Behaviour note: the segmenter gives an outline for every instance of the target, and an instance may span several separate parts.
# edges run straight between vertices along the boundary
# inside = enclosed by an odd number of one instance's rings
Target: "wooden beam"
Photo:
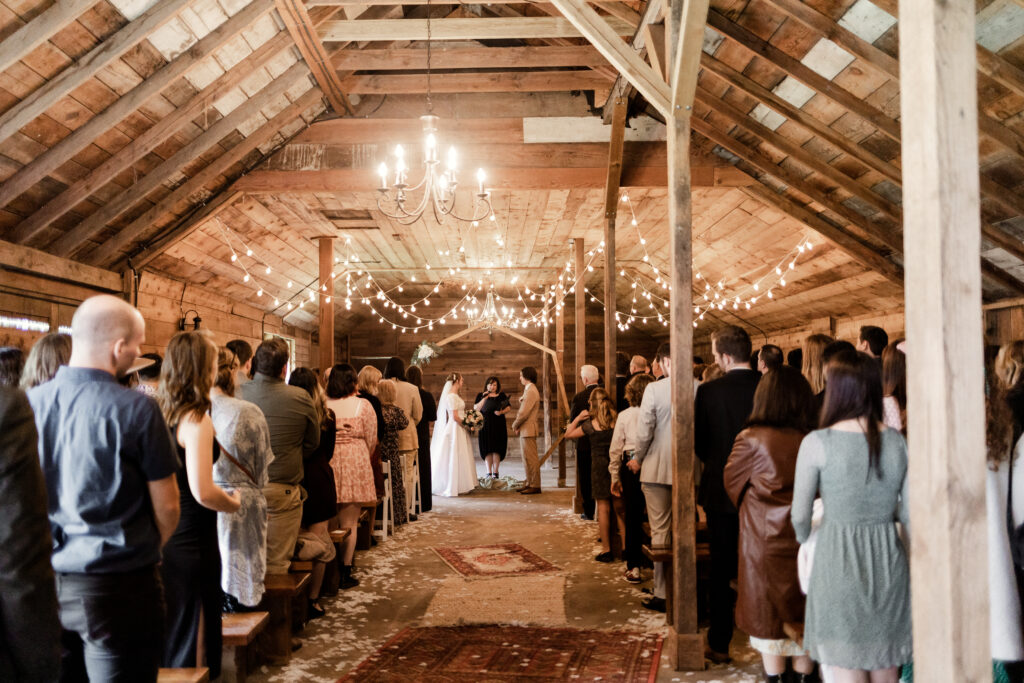
[[[14,64],[31,53],[36,48],[60,31],[98,1],[96,0],[65,0],[54,4],[0,42],[0,72],[5,71]]]
[[[49,279],[72,283],[86,287],[104,291],[120,293],[122,289],[122,279],[120,274],[110,271],[97,268],[49,254],[26,246],[0,241],[0,269],[32,274]]]
[[[981,262],[981,271],[983,277],[996,285],[1015,293],[1020,294],[1024,293],[1024,282],[1010,274],[1010,273],[982,257]]]
[[[604,90],[611,86],[612,81],[604,76],[591,70],[559,71],[472,73],[435,73],[431,85],[431,91],[435,93],[494,92],[549,92],[583,90]],[[345,78],[342,85],[349,93],[362,95],[377,94],[419,94],[427,92],[427,82],[422,74],[400,75],[384,74],[380,75],[356,75]]]
[[[141,268],[147,265],[154,259],[161,254],[196,230],[200,229],[206,222],[214,218],[221,212],[229,207],[243,196],[241,192],[225,191],[219,193],[208,202],[187,215],[159,237],[150,239],[142,250],[134,254],[128,259],[131,265],[137,268]]]
[[[580,374],[581,367],[586,364],[586,297],[583,272],[584,274],[586,268],[583,238],[573,238],[574,267],[573,271],[577,278],[574,294],[574,308],[575,322],[574,329],[575,355],[574,359],[575,369],[575,385],[577,393],[583,390],[584,386]]]
[[[551,360],[547,354],[542,354],[541,375],[543,414],[544,448],[546,453],[551,447],[552,414],[550,397],[550,370]],[[546,322],[550,311],[550,303],[546,299],[542,312],[544,322],[542,332],[542,345],[550,348],[550,331],[549,326]]]
[[[445,49],[446,44],[442,43],[432,49],[431,63],[432,69],[502,69],[514,66],[518,68],[573,67],[599,67],[609,65],[604,57],[592,46],[465,47],[452,47]],[[427,65],[426,50],[414,48],[396,49],[368,49],[362,50],[349,48],[337,52],[332,58],[333,67],[341,71],[360,71],[425,70]]]
[[[984,453],[986,440],[980,257],[978,131],[976,92],[974,1],[900,0],[900,14],[914,20],[899,22],[902,121],[907,122],[902,145],[906,295],[906,327],[908,342],[920,351],[908,355],[909,504],[911,536],[910,568],[914,651],[925,656],[915,657],[915,677],[935,683],[987,680],[991,675],[987,573],[986,465],[983,459],[964,458],[963,453]]]
[[[314,23],[301,0],[275,0],[278,12],[304,60],[335,113],[346,113],[351,116],[353,112],[347,96],[336,71],[332,67],[326,51],[317,33]]]
[[[95,141],[98,137],[144,105],[148,101],[188,72],[225,43],[247,29],[258,19],[272,10],[274,0],[256,0],[216,28],[173,60],[60,141],[35,158],[0,185],[0,208],[8,204]]]
[[[616,264],[616,224],[619,202],[625,128],[628,109],[628,100],[623,96],[616,103],[608,152],[607,178],[605,188],[604,217],[604,288],[603,297],[606,304],[604,308],[604,343],[605,389],[613,400],[616,395],[616,357],[617,345],[616,284],[618,276]]]
[[[602,10],[612,16],[627,22],[634,27],[639,26],[641,19],[641,15],[630,7],[622,2],[607,2],[599,0],[591,3],[596,7]]]
[[[1012,217],[1020,216],[1024,216],[1024,199],[1015,191],[1000,184],[986,176],[980,175],[980,187],[986,198],[997,204]]]
[[[666,49],[667,45],[667,32],[664,23],[646,23],[642,27],[643,38],[647,53],[647,57],[655,71],[660,74],[667,84],[668,81],[669,65],[667,61]]]
[[[499,17],[495,18],[444,18],[431,20],[432,40],[502,40],[509,39],[578,38],[583,36],[567,19],[556,17]],[[427,40],[427,19],[401,19],[397,20],[339,20],[326,22],[320,30],[320,38],[326,42],[402,41]],[[610,16],[606,21],[617,35],[631,35],[634,29],[628,23]]]
[[[98,246],[89,256],[89,261],[95,264],[108,264],[117,260],[119,250],[125,249],[134,241],[145,235],[162,215],[171,211],[180,203],[185,202],[193,195],[242,160],[251,152],[272,139],[281,129],[322,98],[322,94],[317,87],[309,90],[243,140],[213,161],[156,203],[134,221]],[[303,64],[298,63],[292,66],[304,69]],[[281,78],[286,78],[287,71]]]
[[[642,57],[647,49],[645,42],[647,38],[648,32],[644,30],[647,25],[661,21],[662,12],[664,5],[663,0],[649,0],[646,4],[638,27],[629,43],[632,50]],[[617,98],[625,96],[630,98],[631,84],[620,72],[603,106],[603,119],[605,123],[610,123],[613,112],[614,103]]]
[[[44,113],[59,100],[80,86],[106,66],[172,18],[188,4],[189,0],[167,0],[155,4],[143,14],[69,66],[9,109],[0,116],[0,141],[6,140],[34,119]]]
[[[556,332],[556,357],[555,364],[564,375],[565,369],[565,319],[567,312],[564,305],[565,297],[564,293],[554,309]],[[566,446],[563,438],[558,445],[558,488],[566,487],[567,472],[566,463]],[[570,407],[559,395],[557,401],[556,425],[558,431],[563,431],[568,419]]]
[[[334,293],[335,279],[332,275],[334,268],[334,239],[329,237],[317,237],[318,246],[319,266],[318,311],[319,317],[319,366],[321,373],[335,364],[334,352],[334,328],[335,316]]]
[[[619,35],[583,0],[551,0],[559,10],[580,32],[618,71],[647,101],[666,117],[671,115],[669,104],[669,89],[664,79],[634,51],[620,39]]]
[[[139,202],[160,185],[181,172],[181,168],[234,131],[242,124],[294,85],[296,80],[307,75],[308,71],[304,63],[296,63],[257,93],[212,125],[202,134],[183,147],[126,190],[86,218],[73,229],[59,238],[50,250],[59,255],[68,256],[74,253],[84,242],[92,237],[107,224]]]

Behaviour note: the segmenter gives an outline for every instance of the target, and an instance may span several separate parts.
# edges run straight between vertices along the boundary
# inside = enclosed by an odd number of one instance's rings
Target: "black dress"
[[[479,432],[478,437],[480,452],[482,458],[492,454],[498,454],[502,462],[506,458],[508,437],[506,419],[504,415],[495,415],[495,411],[502,410],[511,404],[506,393],[502,392],[496,397],[490,397],[485,400],[481,410],[483,417],[483,425]],[[485,394],[481,392],[476,396],[475,405],[484,398]]]
[[[419,387],[419,391],[423,409],[421,419],[417,424],[418,450],[418,460],[420,473],[421,505],[422,512],[426,512],[432,510],[430,442],[430,423],[435,422],[437,417],[435,398],[428,392]]]
[[[161,666],[172,668],[191,668],[204,665],[196,661],[200,611],[203,615],[205,651],[211,679],[220,676],[222,647],[221,624],[223,595],[220,583],[221,563],[217,533],[217,512],[202,506],[193,497],[188,480],[185,451],[175,440],[179,464],[176,474],[180,497],[180,521],[174,533],[163,549],[163,562],[159,565],[164,589],[166,608],[164,657]],[[213,447],[213,462],[219,458],[220,449],[215,440]],[[170,430],[175,435],[176,426]]]
[[[330,462],[333,456],[336,437],[336,422],[333,412],[329,411],[321,433],[320,444],[304,461],[304,475],[302,485],[308,495],[304,503],[301,523],[302,527],[307,528],[314,524],[328,520],[337,515],[337,498],[334,472]]]

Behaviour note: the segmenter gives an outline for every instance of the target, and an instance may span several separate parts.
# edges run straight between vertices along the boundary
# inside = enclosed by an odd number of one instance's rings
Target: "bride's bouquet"
[[[484,418],[480,411],[473,409],[469,409],[464,414],[461,421],[462,426],[471,432],[476,432],[483,426]]]

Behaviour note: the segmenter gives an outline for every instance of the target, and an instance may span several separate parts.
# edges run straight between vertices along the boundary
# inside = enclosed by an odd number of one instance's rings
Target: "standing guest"
[[[377,419],[372,404],[358,395],[358,377],[350,364],[337,364],[331,369],[326,390],[328,400],[325,406],[334,413],[336,420],[335,454],[330,463],[334,471],[340,529],[350,531],[339,553],[338,562],[341,572],[340,588],[347,589],[357,586],[360,582],[352,576],[352,565],[354,556],[359,516],[363,507],[376,506],[376,492],[370,458],[377,445]]]
[[[138,380],[138,384],[134,387],[136,391],[139,391],[155,398],[157,397],[162,363],[162,359],[160,355],[155,353],[149,353],[141,355],[139,359],[147,359],[153,361],[150,365],[140,368],[136,373]]]
[[[618,414],[609,453],[610,490],[613,496],[612,501],[619,524],[624,530],[624,540],[623,553],[627,566],[625,577],[629,583],[641,583],[641,570],[646,560],[642,550],[644,539],[643,524],[646,505],[639,477],[626,464],[635,457],[641,402],[646,388],[654,380],[650,374],[639,374],[630,379],[626,387],[626,398],[630,407]]]
[[[221,560],[221,583],[226,611],[235,612],[257,607],[263,597],[266,566],[267,505],[263,490],[268,482],[267,468],[273,459],[269,429],[264,415],[256,405],[234,397],[235,389],[234,381],[238,367],[237,357],[227,346],[219,350],[217,375],[211,394],[211,417],[221,456],[214,465],[213,475],[216,485],[232,490],[240,496],[240,507],[234,514],[220,513],[217,517],[217,530]]]
[[[651,374],[657,381],[664,377],[666,373],[662,369],[658,361],[657,357],[656,355],[651,364]]]
[[[53,571],[50,560],[52,544],[46,509],[46,490],[39,464],[37,448],[38,438],[29,401],[20,390],[0,386],[0,491],[0,681],[56,681],[59,677],[61,646],[61,632]]]
[[[640,355],[634,355],[630,361],[629,375],[632,377],[641,374],[650,374],[650,366],[645,357]]]
[[[726,374],[718,364],[708,364],[705,368],[701,376],[700,381],[701,384],[707,383],[720,378]]]
[[[882,354],[883,415],[883,420],[887,426],[906,435],[907,382],[906,377],[906,358],[902,348],[904,344],[903,339],[888,345]]]
[[[421,512],[429,512],[432,508],[432,490],[430,448],[430,424],[437,420],[437,406],[434,397],[422,388],[422,370],[417,366],[411,366],[406,372],[407,381],[417,387],[419,392],[423,411],[421,418],[417,425],[418,455],[421,501]]]
[[[371,451],[371,466],[374,476],[374,481],[377,493],[377,500],[383,501],[385,493],[385,481],[383,473],[381,454],[381,445],[384,434],[384,423],[381,403],[376,394],[377,383],[382,379],[382,373],[376,368],[370,365],[365,365],[358,371],[358,397],[369,402],[374,411],[376,420],[376,437],[375,446]],[[378,506],[373,506],[370,515],[370,529],[374,528]],[[396,486],[395,479],[396,475],[392,466],[391,467],[392,495]]]
[[[827,370],[830,362],[841,353],[850,351],[851,352],[857,350],[850,342],[843,340],[837,340],[827,344],[821,354],[822,365],[827,377]],[[818,407],[819,415],[824,404],[825,394],[824,387],[815,397],[816,403]]]
[[[766,683],[780,683],[786,670],[787,658],[793,658],[794,683],[810,683],[814,663],[796,642],[788,638],[783,626],[803,624],[805,602],[797,574],[798,545],[790,520],[797,455],[802,439],[813,428],[816,414],[810,386],[799,370],[786,366],[768,372],[757,385],[751,414],[743,431],[737,436],[724,471],[724,484],[727,495],[739,511],[740,527],[736,625],[750,636],[751,646],[761,654]]]
[[[766,373],[770,370],[777,369],[783,365],[783,353],[781,348],[775,345],[770,344],[766,344],[759,350],[756,369],[762,374]]]
[[[377,396],[381,403],[384,428],[380,449],[382,462],[390,462],[393,475],[394,522],[397,527],[409,522],[407,499],[411,492],[405,486],[405,481],[402,472],[399,448],[401,432],[409,426],[409,419],[397,404],[397,389],[394,380],[382,379],[377,384]]]
[[[25,391],[51,380],[61,366],[67,365],[71,358],[72,343],[70,335],[62,333],[48,333],[38,340],[33,346],[28,355],[20,380],[20,388]]]
[[[866,353],[879,361],[884,350],[889,343],[889,339],[887,334],[883,328],[868,325],[861,326],[856,350]]]
[[[755,391],[761,375],[749,367],[751,341],[746,331],[736,326],[725,326],[712,333],[712,350],[716,364],[725,372],[724,376],[702,384],[697,391],[694,420],[694,452],[704,465],[698,500],[706,513],[710,555],[710,577],[708,583],[710,618],[707,658],[716,663],[730,662],[729,646],[733,633],[733,603],[735,595],[730,585],[737,572],[737,549],[739,526],[737,510],[726,493],[723,482],[723,471],[736,438],[751,413]]]
[[[805,340],[802,352],[802,373],[808,381],[814,394],[819,394],[825,390],[824,362],[823,354],[826,347],[835,340],[831,337],[823,334],[812,334]]]
[[[413,514],[416,494],[413,472],[418,466],[417,457],[419,447],[417,425],[422,418],[422,402],[418,389],[406,380],[406,373],[403,361],[399,358],[391,357],[385,367],[384,378],[392,381],[395,385],[396,395],[395,405],[405,414],[407,426],[398,432],[398,459],[401,463],[401,469],[406,497],[406,518],[411,519]]]
[[[511,409],[509,398],[502,390],[499,379],[494,375],[485,380],[485,390],[476,396],[474,408],[482,414],[484,422],[478,435],[479,452],[488,466],[488,478],[499,479],[499,464],[506,458],[508,439],[507,424],[505,416]]]
[[[803,350],[800,348],[790,350],[787,354],[786,360],[786,364],[798,370],[802,370],[803,364]]]
[[[217,512],[232,514],[240,508],[240,493],[223,491],[213,480],[213,468],[220,455],[210,415],[211,393],[217,372],[218,349],[202,331],[178,332],[169,342],[161,372],[158,400],[176,442],[179,461],[177,480],[180,496],[181,517],[177,528],[163,549],[163,560],[160,566],[167,607],[167,622],[163,666],[175,668],[204,666],[203,653],[213,678],[219,677],[221,658],[221,618],[223,599],[217,527]]]
[[[589,437],[585,435],[576,440],[576,465],[583,510],[580,517],[586,520],[594,520],[595,503],[591,489],[591,451]],[[570,406],[570,421],[574,421],[582,412],[588,408],[590,395],[598,385],[599,374],[597,368],[592,365],[583,365],[580,370],[580,376],[585,388],[573,397]]]
[[[808,585],[805,619],[804,647],[814,660],[835,669],[838,681],[897,681],[898,667],[910,661],[912,648],[908,556],[897,530],[897,519],[908,531],[907,452],[903,436],[882,424],[880,369],[876,360],[866,354],[846,350],[833,359],[827,369],[826,397],[819,430],[809,433],[799,448],[791,517],[798,541],[804,543],[810,534],[814,498],[821,497],[826,512],[818,529],[813,568]]]
[[[615,393],[615,400],[616,412],[620,412],[628,407],[625,397],[625,387],[630,375],[630,357],[619,350],[616,354]]]
[[[337,516],[337,501],[333,470],[330,462],[333,457],[336,440],[336,421],[334,415],[326,406],[326,396],[315,373],[307,368],[297,368],[289,378],[289,385],[298,387],[307,392],[312,400],[320,423],[320,443],[304,462],[304,476],[302,485],[307,494],[303,507],[301,528],[318,541],[308,545],[321,550],[312,556],[303,554],[302,558],[314,561],[311,575],[308,610],[311,619],[324,616],[325,612],[319,602],[321,588],[327,564],[335,559],[335,550],[330,538],[328,522]]]
[[[994,362],[994,371],[997,386],[1003,388],[1003,394],[1013,413],[1014,423],[1013,440],[1015,444],[1024,429],[1024,340],[1015,340],[1004,345],[999,349]]]
[[[254,374],[252,380],[238,387],[239,397],[257,405],[267,420],[274,458],[268,469],[268,483],[264,490],[268,508],[267,547],[267,574],[287,574],[293,554],[302,518],[302,497],[303,461],[319,444],[320,422],[310,396],[302,389],[285,384],[284,379],[289,359],[289,346],[283,341],[274,337],[261,343],[252,359]]]
[[[177,527],[180,512],[174,446],[159,406],[154,399],[120,386],[117,381],[133,364],[145,339],[145,323],[140,313],[125,301],[107,294],[89,298],[78,307],[72,321],[72,355],[68,366],[60,368],[53,380],[28,391],[39,434],[39,455],[45,479],[61,624],[64,630],[61,666],[65,680],[126,681],[155,681],[164,643],[164,600],[157,568],[161,548]]]
[[[25,362],[25,355],[21,348],[7,346],[9,347],[0,347],[0,386],[13,387],[18,387]]]
[[[520,381],[524,388],[518,412],[512,426],[513,431],[519,438],[526,476],[526,484],[517,491],[522,494],[532,495],[541,493],[541,481],[539,459],[537,447],[537,437],[539,433],[537,418],[539,411],[540,399],[536,384],[538,377],[536,369],[530,365],[520,370]]]
[[[612,510],[609,466],[610,462],[609,451],[617,415],[612,400],[603,388],[596,388],[590,395],[588,409],[582,412],[568,427],[564,438],[579,438],[585,435],[590,439],[592,468],[591,473],[591,490],[597,506],[600,540],[603,551],[594,558],[597,562],[607,563],[614,561],[614,553],[611,545],[612,527],[613,519],[617,519]],[[626,529],[620,528],[620,538],[624,538]]]
[[[637,421],[635,453],[627,464],[631,471],[639,476],[650,522],[652,546],[666,546],[670,544],[672,523],[672,486],[674,462],[674,444],[672,438],[671,379],[665,381],[659,380],[648,385],[643,394]],[[665,563],[657,561],[654,565],[654,584],[652,597],[641,602],[645,608],[664,613],[666,607],[666,589],[668,579]],[[669,343],[665,342],[659,346],[654,361],[655,366],[664,369],[667,377],[671,377],[672,367]]]
[[[235,371],[234,385],[236,390],[251,379],[252,372],[253,352],[251,345],[246,341],[239,339],[228,341],[226,347],[232,351],[237,359],[238,365]]]

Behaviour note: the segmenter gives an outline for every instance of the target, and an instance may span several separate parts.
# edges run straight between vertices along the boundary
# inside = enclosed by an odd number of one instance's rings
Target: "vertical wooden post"
[[[565,312],[564,303],[566,298],[564,292],[555,309],[556,337],[556,362],[561,373],[565,375],[565,364],[564,360],[565,352]],[[558,487],[566,487],[566,445],[564,439],[559,443],[558,452]],[[556,416],[558,433],[563,430],[566,423],[569,410],[569,406],[565,405],[564,401],[559,395],[557,403],[557,411]]]
[[[673,116],[668,123],[669,224],[671,244],[671,337],[673,440],[675,451],[672,494],[673,582],[674,599],[668,642],[669,653],[676,669],[702,669],[704,664],[704,640],[698,629],[696,603],[696,523],[693,436],[693,376],[691,371],[693,354],[692,206],[690,156],[690,121],[704,28],[708,10],[708,0],[673,0],[670,10],[670,32],[673,50],[670,56]]]
[[[334,279],[332,275],[334,264],[334,239],[330,237],[319,237],[319,319],[319,364],[321,375],[328,368],[333,367],[335,360],[334,325]]]
[[[975,47],[975,4],[970,0],[900,0],[900,16],[913,19],[899,24],[901,101],[902,141],[906,331],[912,350],[908,355],[908,410],[912,604],[915,679],[937,683],[991,681],[988,607],[983,339],[981,299],[978,138]]]
[[[604,316],[604,344],[605,388],[613,401],[616,394],[616,333],[617,329],[616,310],[616,269],[615,234],[621,177],[625,126],[628,107],[628,101],[623,96],[615,100],[613,111],[605,193],[604,253],[605,257],[604,290],[605,309]]]
[[[549,354],[545,353],[542,356],[542,387],[544,438],[544,452],[546,453],[551,444],[551,416],[550,393],[550,361]],[[549,311],[549,306],[546,302],[542,312],[543,319],[542,340],[543,347],[550,347],[550,331],[547,322]]]
[[[586,307],[584,245],[582,238],[575,238],[573,242],[574,250],[574,270],[577,280],[575,287],[574,301],[575,317],[574,333],[575,341],[575,384],[577,393],[584,389],[579,369],[586,363]],[[579,464],[577,458],[576,467],[575,493],[573,499],[573,510],[577,513],[583,512],[583,501],[580,490],[579,471]],[[566,408],[571,411],[571,405]]]

